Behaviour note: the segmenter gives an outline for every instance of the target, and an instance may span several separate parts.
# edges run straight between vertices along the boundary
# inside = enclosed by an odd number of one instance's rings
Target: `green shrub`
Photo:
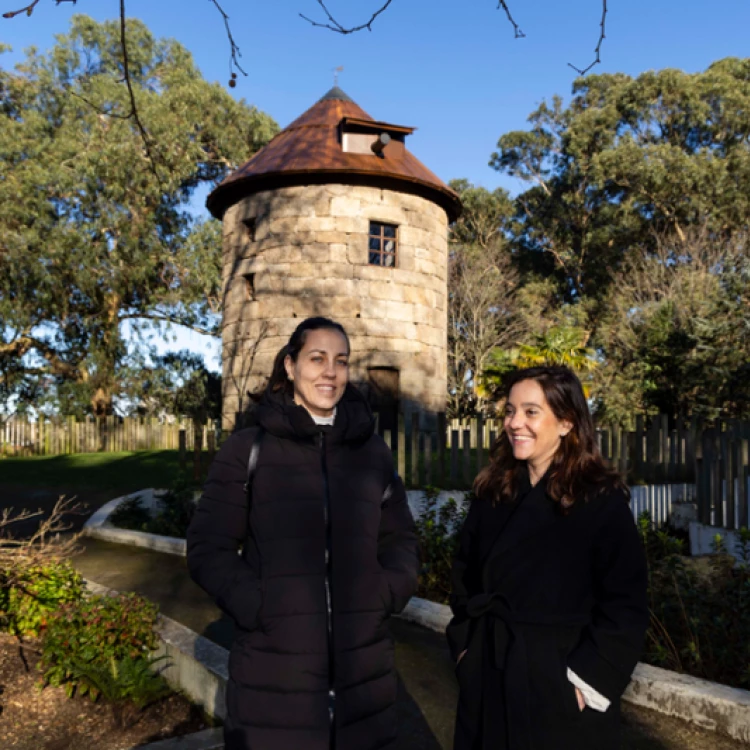
[[[120,528],[141,531],[146,531],[148,525],[151,519],[148,509],[144,507],[140,496],[135,496],[122,501],[109,516],[108,520],[114,525]]]
[[[193,498],[194,488],[192,483],[183,480],[176,483],[167,493],[160,497],[158,511],[153,517],[148,509],[144,507],[140,497],[129,498],[121,503],[110,516],[109,520],[117,527],[184,539],[196,508]]]
[[[13,576],[11,581],[4,585],[0,581],[0,620],[4,629],[15,635],[38,636],[47,624],[51,614],[63,604],[80,601],[84,594],[84,584],[82,578],[67,561],[30,567]]]
[[[193,499],[194,490],[192,485],[179,484],[175,486],[160,498],[160,506],[159,511],[149,524],[147,529],[150,533],[179,538],[185,538],[191,521],[196,509],[196,504]]]
[[[66,604],[50,615],[42,643],[42,656],[38,667],[43,673],[43,684],[64,685],[68,696],[77,691],[81,694],[88,694],[95,700],[102,689],[91,676],[95,672],[101,674],[99,667],[109,668],[113,660],[117,665],[126,660],[146,659],[157,646],[158,640],[155,630],[158,614],[157,606],[134,593],[113,596],[94,596],[79,602]]]
[[[418,585],[417,596],[441,603],[447,603],[451,586],[451,569],[453,559],[458,549],[458,541],[459,533],[466,516],[466,510],[460,507],[454,499],[450,498],[438,508],[438,491],[433,488],[426,488],[420,516],[416,522],[421,564]]]
[[[750,689],[750,532],[746,529],[739,531],[739,564],[718,545],[715,554],[708,558],[690,558],[681,554],[682,543],[654,529],[648,518],[640,518],[639,523],[649,561],[649,597],[651,617],[644,658],[647,663],[736,687]]]

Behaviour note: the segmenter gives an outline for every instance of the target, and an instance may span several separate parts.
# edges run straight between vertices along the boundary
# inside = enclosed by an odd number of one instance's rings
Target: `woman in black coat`
[[[394,473],[391,452],[374,431],[374,419],[363,397],[348,382],[349,341],[341,325],[321,317],[302,322],[277,358],[269,385],[255,413],[257,426],[235,433],[223,446],[212,465],[187,541],[187,563],[192,576],[236,623],[236,637],[230,653],[225,744],[227,750],[372,750],[391,747],[396,734],[394,648],[387,624],[388,615],[402,610],[415,590],[418,566],[415,533],[402,482]],[[256,445],[258,460],[247,493],[244,489],[251,446]]]
[[[579,380],[565,367],[541,367],[516,372],[509,380],[503,433],[491,449],[489,466],[479,474],[454,567],[451,604],[454,615],[447,632],[460,689],[454,750],[617,750],[619,746],[619,702],[639,657],[648,621],[646,559],[629,506],[629,492],[617,474],[606,467],[596,447],[594,427]]]

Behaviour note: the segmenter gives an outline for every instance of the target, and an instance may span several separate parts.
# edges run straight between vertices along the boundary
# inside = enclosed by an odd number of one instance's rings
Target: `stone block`
[[[414,258],[414,268],[415,272],[432,276],[438,276],[438,267],[431,261]]]
[[[331,198],[328,196],[322,196],[315,199],[311,204],[313,213],[314,216],[322,218],[331,218]]]
[[[355,195],[349,194],[331,198],[330,207],[330,215],[337,217],[359,217],[362,208],[360,200]]]
[[[330,259],[330,244],[321,242],[314,242],[297,246],[300,252],[301,258],[304,262],[319,264],[327,264]],[[322,265],[316,273],[319,275],[321,270],[327,266]]]
[[[358,216],[360,217],[333,217],[334,226],[333,231],[342,232],[350,234],[359,234],[365,237],[369,232],[369,225],[366,217]]]
[[[399,301],[403,301],[403,294],[404,290],[402,286],[389,279],[384,281],[370,281],[367,285],[366,290],[366,294],[373,299]]]
[[[325,192],[332,197],[343,196],[349,196],[352,192],[352,187],[347,185],[339,184],[325,184]],[[356,191],[354,194],[356,195]]]
[[[330,232],[337,231],[341,228],[337,226],[337,220],[335,217],[318,215],[315,218],[314,232]]]
[[[348,255],[348,245],[345,243],[334,243],[328,245],[329,264],[349,264]]]
[[[447,347],[447,333],[446,329],[437,328],[429,325],[417,324],[417,338],[422,342],[429,345],[441,348],[445,350]]]
[[[332,296],[330,297],[311,297],[293,300],[292,309],[300,318],[315,315],[330,317],[340,322],[346,319],[355,319],[360,313],[360,299],[344,296]]]
[[[401,285],[403,301],[418,305],[430,307],[434,307],[438,295],[432,290],[423,288],[418,286],[405,285]]]
[[[310,216],[296,216],[281,218],[277,218],[272,215],[269,221],[269,233],[273,235],[281,235],[296,234],[304,232],[318,232],[317,224],[321,221],[321,217]]]
[[[398,269],[403,271],[414,272],[414,254],[405,247],[400,245],[397,265]]]
[[[351,264],[358,266],[366,266],[368,262],[368,250],[366,237],[355,235],[350,238],[346,245],[347,249],[347,261]],[[356,270],[353,275],[358,276]],[[362,275],[358,277],[364,278]]]
[[[387,302],[388,316],[391,319],[397,321],[413,322],[414,318],[414,305],[407,303],[391,301]]]
[[[310,241],[328,244],[347,244],[350,238],[348,232],[336,231],[322,231],[314,234],[314,239]]]
[[[417,247],[427,247],[431,240],[431,234],[417,227],[409,225],[406,225],[399,228],[399,238],[401,242],[406,245],[411,245]]]
[[[347,262],[334,262],[332,257],[326,265],[319,268],[319,274],[324,273],[331,278],[352,279],[354,270],[352,265]],[[358,288],[357,294],[361,293]]]
[[[350,332],[359,336],[372,337],[388,337],[393,335],[393,322],[383,317],[372,317],[364,316],[358,322],[361,324],[353,328]],[[363,305],[364,301],[360,301],[360,309]]]
[[[277,272],[278,268],[274,267],[255,274],[254,283],[255,295],[256,299],[267,293],[276,294],[281,293],[285,291],[288,274]]]
[[[373,221],[398,225],[400,227],[408,223],[408,214],[401,205],[388,204],[380,202],[364,205],[362,210],[368,221]]]
[[[362,318],[367,320],[374,319],[389,320],[388,309],[388,302],[383,300],[378,300],[363,296],[360,300],[361,312]]]

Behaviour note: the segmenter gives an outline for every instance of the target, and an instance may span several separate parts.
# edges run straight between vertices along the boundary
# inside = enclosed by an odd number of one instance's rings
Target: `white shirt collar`
[[[327,417],[322,417],[311,414],[312,419],[316,425],[324,425],[333,426],[334,424],[336,413],[336,407],[334,407],[333,413]]]

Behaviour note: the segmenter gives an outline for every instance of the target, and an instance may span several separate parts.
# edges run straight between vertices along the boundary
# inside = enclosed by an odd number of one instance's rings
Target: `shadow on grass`
[[[49,456],[13,457],[0,459],[0,473],[2,484],[26,487],[63,489],[70,491],[90,489],[130,492],[152,486],[167,487],[181,476],[178,450],[159,450],[118,453],[92,453]],[[209,458],[207,452],[203,456],[202,474],[205,475]],[[192,472],[192,462],[189,458],[187,470]]]

